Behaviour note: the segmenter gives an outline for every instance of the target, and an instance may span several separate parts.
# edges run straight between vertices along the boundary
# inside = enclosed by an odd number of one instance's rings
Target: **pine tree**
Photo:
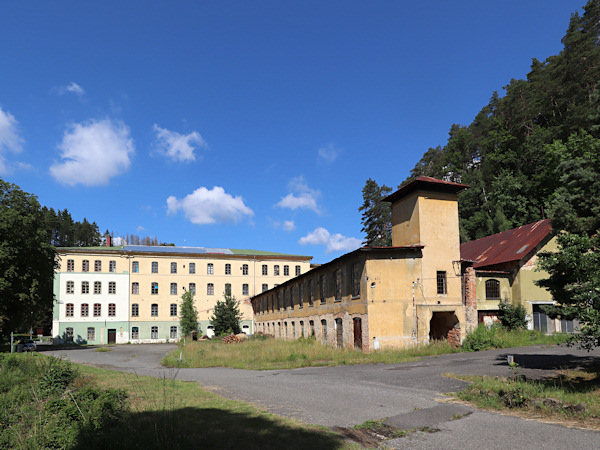
[[[240,323],[242,319],[242,315],[239,308],[239,302],[228,292],[224,292],[224,301],[217,301],[213,310],[213,314],[210,319],[211,324],[214,328],[215,336],[223,335],[232,333],[237,334],[241,332]]]
[[[378,247],[391,246],[391,207],[389,203],[382,200],[392,189],[386,185],[379,186],[373,179],[369,178],[362,189],[363,203],[358,210],[362,212],[361,222],[363,226],[361,230],[365,235],[364,245],[372,247]]]
[[[189,336],[194,331],[198,331],[198,320],[197,313],[196,309],[194,305],[194,294],[190,291],[186,291],[182,296],[182,301],[180,309],[181,316],[180,320],[180,324],[182,329],[183,336]]]

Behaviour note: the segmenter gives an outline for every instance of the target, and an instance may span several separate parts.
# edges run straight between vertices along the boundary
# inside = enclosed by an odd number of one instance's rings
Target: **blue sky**
[[[358,246],[362,239],[360,219],[361,190],[367,177],[396,188],[428,148],[445,144],[452,123],[469,124],[493,93],[514,78],[525,78],[533,56],[541,60],[558,52],[572,12],[580,11],[585,1],[357,1],[318,1],[47,2],[41,1],[0,3],[0,176],[37,195],[42,204],[59,209],[67,208],[77,221],[85,217],[118,234],[135,233],[182,245],[259,249],[315,256],[313,262],[325,262]]]

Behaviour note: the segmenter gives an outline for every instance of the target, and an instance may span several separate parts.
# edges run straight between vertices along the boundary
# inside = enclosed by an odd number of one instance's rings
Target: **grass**
[[[320,427],[312,426],[264,412],[248,403],[226,399],[203,389],[198,383],[174,380],[176,369],[169,378],[159,379],[80,365],[79,370],[86,381],[104,388],[124,389],[128,394],[131,411],[123,421],[109,429],[92,444],[92,448],[194,448],[200,446],[204,448],[258,448],[262,449],[289,448],[359,448],[355,444],[345,441],[342,436]],[[86,440],[86,448],[90,446]]]
[[[456,394],[459,399],[472,403],[481,408],[494,410],[507,411],[517,415],[535,418],[540,418],[587,428],[600,429],[600,364],[583,370],[559,370],[557,376],[547,378],[540,380],[522,380],[518,373],[518,367],[512,377],[499,377],[454,375],[453,377],[471,382],[468,388]]]
[[[169,367],[226,367],[257,370],[286,369],[314,366],[331,366],[376,363],[395,363],[411,361],[423,356],[436,355],[460,351],[444,342],[438,342],[428,345],[399,350],[382,350],[375,352],[367,353],[354,349],[339,349],[329,346],[325,346],[312,338],[304,338],[288,341],[270,338],[268,339],[252,339],[236,344],[225,344],[218,340],[191,342],[166,356],[163,360],[163,364]],[[180,352],[183,352],[183,360],[179,361]]]
[[[491,348],[507,348],[534,345],[550,345],[566,342],[568,336],[563,334],[545,335],[538,331],[520,330],[510,332],[500,327],[493,327],[490,331],[483,327],[476,329],[474,344],[470,347],[456,348],[443,341],[402,349],[385,349],[368,353],[349,348],[340,349],[330,346],[325,346],[313,338],[302,338],[295,340],[287,340],[261,337],[234,344],[225,344],[219,339],[204,341],[189,342],[166,356],[161,363],[168,367],[225,367],[256,370],[267,370],[288,369],[304,367],[384,363],[401,363],[415,360],[421,357],[466,351],[481,350]]]

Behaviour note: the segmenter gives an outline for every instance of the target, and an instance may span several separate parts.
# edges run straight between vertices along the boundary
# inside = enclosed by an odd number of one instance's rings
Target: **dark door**
[[[362,322],[361,318],[354,318],[353,321],[354,340],[354,344],[355,348],[362,350]]]
[[[116,329],[108,329],[108,344],[115,344],[116,342]]]
[[[336,329],[337,347],[342,349],[343,345],[343,324],[342,319],[337,319],[335,321],[336,325]]]

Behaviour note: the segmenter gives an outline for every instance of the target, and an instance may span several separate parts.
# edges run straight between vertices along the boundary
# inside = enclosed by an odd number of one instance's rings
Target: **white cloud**
[[[298,241],[301,245],[325,245],[327,253],[344,251],[346,252],[354,250],[361,247],[361,240],[351,237],[346,237],[339,233],[332,234],[326,229],[322,227],[318,227],[314,231],[309,233]]]
[[[320,197],[320,191],[309,188],[302,176],[292,179],[287,187],[291,192],[282,198],[275,206],[282,208],[287,208],[292,210],[301,209],[306,209],[311,210],[317,213],[321,213],[316,200]]]
[[[56,88],[56,92],[57,91],[59,95],[63,95],[67,93],[71,93],[75,94],[80,97],[84,95],[85,94],[85,90],[78,84],[72,81],[69,85]]]
[[[282,226],[285,231],[292,231],[295,229],[295,225],[294,221],[284,221]]]
[[[185,135],[159,127],[157,124],[154,124],[154,131],[156,132],[157,146],[160,152],[166,155],[173,160],[181,162],[188,161],[193,161],[196,159],[195,150],[198,148],[206,148],[207,144],[199,133],[195,131]]]
[[[62,141],[58,146],[63,161],[54,163],[50,168],[51,175],[62,184],[73,185],[80,184],[88,186],[106,185],[112,177],[122,174],[129,169],[131,162],[130,158],[135,151],[128,127],[121,122],[116,122],[107,119],[99,121],[91,121],[81,124],[71,124],[65,132]]]
[[[16,153],[20,153],[22,150],[23,139],[19,135],[17,129],[18,123],[12,114],[0,108],[0,175],[8,173],[10,170],[9,164],[6,160],[5,156],[7,152]]]
[[[211,224],[227,222],[236,222],[240,220],[245,216],[253,216],[254,212],[246,206],[241,196],[234,197],[226,192],[222,187],[216,186],[209,190],[204,187],[200,187],[190,194],[180,200],[173,196],[167,197],[167,212],[170,214],[176,214],[181,209],[187,219],[196,224]]]
[[[337,158],[341,152],[340,150],[336,148],[333,144],[329,144],[328,146],[319,148],[318,151],[318,158],[323,161],[327,163],[333,163]]]

